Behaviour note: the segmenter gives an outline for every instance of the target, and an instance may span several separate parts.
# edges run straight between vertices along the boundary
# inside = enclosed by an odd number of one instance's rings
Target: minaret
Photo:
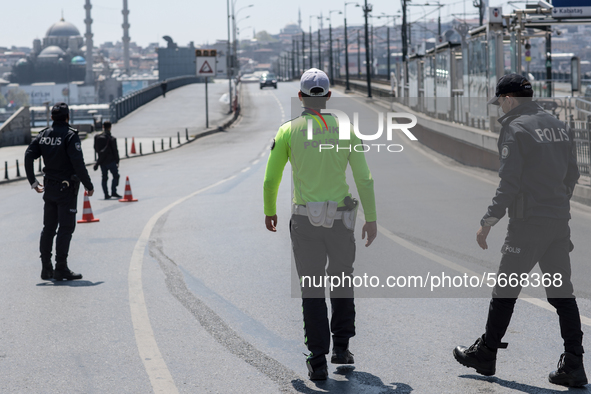
[[[91,27],[93,21],[91,18],[91,5],[90,0],[86,0],[84,7],[86,11],[86,17],[85,21],[86,27],[86,32],[85,36],[86,40],[86,69],[85,84],[90,85],[94,85],[93,64],[93,36],[92,32]]]
[[[300,31],[304,31],[302,29],[301,10],[301,8],[299,8],[298,11],[298,25],[300,29]]]
[[[129,13],[127,0],[123,0],[123,12],[122,10],[123,18],[123,45],[124,67],[125,71],[129,76],[130,70],[130,65],[129,44],[130,43],[129,30],[130,25],[128,22],[128,17]]]

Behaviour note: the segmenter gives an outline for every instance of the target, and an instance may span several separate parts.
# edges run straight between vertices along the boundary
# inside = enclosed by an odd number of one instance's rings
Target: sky
[[[185,46],[192,40],[196,45],[213,43],[218,39],[227,39],[227,9],[225,0],[168,0],[162,1],[128,0],[131,41],[143,46],[156,42],[164,46],[163,36],[168,35],[179,45]],[[1,19],[0,46],[32,46],[32,41],[36,38],[42,39],[51,25],[59,20],[63,11],[64,19],[76,25],[82,36],[85,32],[85,0],[24,0],[3,0],[0,6]],[[322,14],[327,18],[329,10],[343,10],[344,0],[301,0],[297,1],[271,0],[234,0],[242,38],[252,38],[253,27],[257,32],[263,30],[276,35],[288,22],[297,23],[299,8],[302,15],[302,27],[308,32],[310,16]],[[122,0],[91,0],[94,38],[95,45],[108,41],[122,41]],[[450,20],[454,14],[474,13],[475,9],[472,5],[472,0],[440,0],[440,4],[445,4],[441,11],[442,21]],[[399,0],[372,0],[373,15],[394,14],[401,8]],[[361,24],[364,20],[361,8],[350,4],[347,8],[347,21],[349,25]],[[437,8],[432,6],[422,7],[410,7],[412,21]],[[333,28],[343,24],[343,15],[332,13]],[[318,27],[317,18],[312,18],[313,31]],[[430,0],[413,0],[415,4],[428,2]],[[501,4],[499,0],[491,0],[491,5]],[[437,17],[436,10],[427,17]],[[381,18],[377,24],[384,24],[386,20]],[[474,15],[467,14],[468,18],[478,18]],[[240,9],[252,4],[250,8]]]

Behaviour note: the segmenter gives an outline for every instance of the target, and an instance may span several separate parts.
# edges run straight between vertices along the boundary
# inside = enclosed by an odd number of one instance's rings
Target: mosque
[[[19,60],[13,68],[10,79],[12,83],[27,84],[46,82],[66,83],[74,81],[84,81],[86,74],[86,64],[84,39],[74,24],[66,21],[62,19],[51,26],[42,41],[38,39],[33,40],[33,51],[25,58]]]

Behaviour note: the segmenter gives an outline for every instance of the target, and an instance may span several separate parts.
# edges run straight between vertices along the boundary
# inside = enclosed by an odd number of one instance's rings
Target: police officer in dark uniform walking
[[[28,179],[33,189],[40,193],[44,193],[44,225],[40,240],[40,249],[42,265],[41,280],[70,280],[81,279],[83,275],[70,271],[67,260],[69,248],[72,235],[75,229],[77,208],[77,196],[80,183],[82,183],[87,191],[89,196],[93,196],[94,188],[85,166],[79,137],[76,129],[69,127],[69,109],[66,103],[59,103],[54,105],[51,112],[53,122],[52,126],[41,131],[37,137],[32,141],[25,153],[25,168]],[[39,183],[34,174],[33,161],[42,156],[45,163],[44,172],[45,186]],[[57,231],[56,248],[56,263],[54,271],[51,260],[53,240]]]
[[[95,136],[94,141],[94,149],[98,156],[97,161],[93,168],[96,171],[100,165],[102,176],[102,188],[106,199],[110,199],[111,197],[122,198],[116,191],[119,181],[119,174],[118,169],[120,159],[116,139],[111,133],[112,123],[107,121],[103,123],[104,132]],[[109,194],[108,187],[108,173],[111,172],[113,178],[111,185],[111,194]]]
[[[532,101],[533,91],[530,83],[522,75],[510,74],[499,79],[496,89],[496,95],[488,104],[500,105],[505,115],[498,119],[502,126],[498,142],[500,158],[500,184],[477,233],[477,242],[482,249],[488,249],[486,239],[490,229],[509,211],[509,221],[508,231],[502,250],[502,257],[489,309],[485,333],[471,347],[459,346],[454,349],[453,354],[457,361],[465,366],[475,368],[478,373],[489,376],[495,374],[497,349],[507,347],[501,341],[510,322],[516,300],[523,286],[545,287],[548,302],[556,308],[565,350],[560,358],[557,370],[550,373],[549,382],[577,388],[588,383],[583,363],[581,320],[571,281],[571,267],[569,254],[573,247],[570,238],[570,198],[579,177],[573,134],[565,124],[546,112],[536,103]],[[538,262],[543,274],[528,274]]]

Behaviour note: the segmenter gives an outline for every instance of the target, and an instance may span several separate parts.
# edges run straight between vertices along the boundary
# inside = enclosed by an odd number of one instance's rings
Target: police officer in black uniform
[[[576,147],[572,133],[565,124],[546,112],[531,99],[533,92],[530,82],[519,74],[509,74],[499,80],[496,89],[496,95],[488,104],[500,105],[505,115],[498,119],[502,126],[498,142],[500,158],[500,184],[477,233],[477,242],[482,249],[488,249],[486,239],[490,229],[509,211],[509,221],[508,232],[502,250],[502,257],[489,309],[485,333],[471,347],[457,346],[452,353],[457,361],[465,366],[475,368],[478,373],[489,376],[495,374],[497,348],[507,347],[501,341],[510,322],[516,300],[523,286],[545,286],[548,302],[556,308],[565,349],[559,361],[557,370],[550,373],[549,382],[577,388],[588,383],[584,368],[581,323],[579,312],[571,280],[571,267],[569,253],[573,248],[570,238],[570,199],[579,176],[576,160]],[[528,274],[538,262],[543,274]],[[519,280],[510,282],[500,282],[500,278],[508,279],[512,276]],[[544,275],[551,280],[542,281]]]
[[[83,275],[70,271],[67,261],[70,242],[76,225],[77,201],[77,196],[80,183],[82,183],[87,191],[89,196],[93,196],[94,188],[85,166],[80,140],[76,129],[69,127],[69,109],[66,103],[59,103],[54,105],[51,112],[53,122],[52,126],[41,131],[37,137],[32,141],[25,153],[25,168],[28,179],[33,189],[40,193],[44,193],[44,225],[40,240],[40,249],[42,265],[41,280],[70,280],[81,279]],[[39,183],[34,174],[33,161],[42,156],[45,163],[44,172],[45,186]],[[53,240],[57,231],[56,248],[56,265],[54,271],[51,259]]]

